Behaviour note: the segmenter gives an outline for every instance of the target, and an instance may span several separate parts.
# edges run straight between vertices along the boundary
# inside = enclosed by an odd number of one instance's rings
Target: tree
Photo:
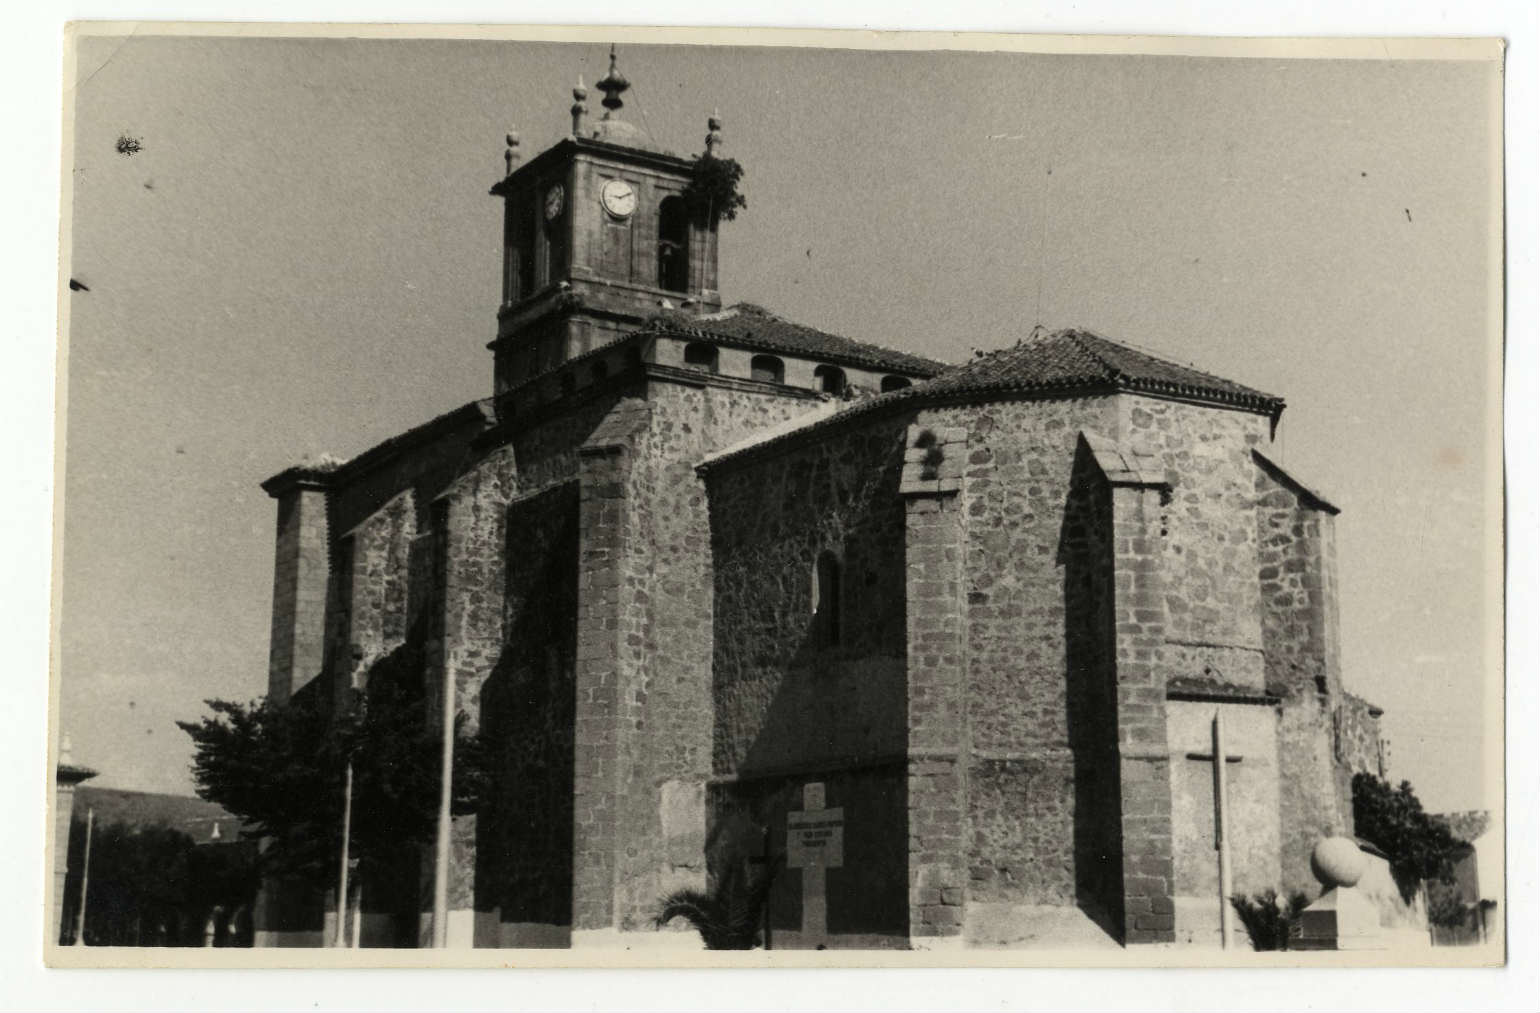
[[[1409,904],[1423,881],[1453,882],[1454,863],[1466,849],[1466,843],[1456,838],[1445,824],[1425,812],[1410,783],[1404,780],[1395,788],[1374,775],[1359,772],[1352,780],[1354,821],[1357,834],[1381,848],[1389,858],[1391,871],[1403,899]]]
[[[415,658],[402,651],[384,660],[371,671],[367,693],[356,694],[350,704],[334,710],[321,695],[303,691],[282,704],[263,699],[245,705],[225,700],[204,701],[212,713],[196,722],[177,722],[195,742],[193,769],[198,795],[222,806],[247,824],[247,832],[266,841],[261,857],[263,873],[325,882],[335,870],[341,847],[344,783],[350,762],[353,774],[350,856],[357,859],[361,871],[386,871],[402,844],[430,842],[437,828],[442,744],[437,723],[430,720]],[[487,750],[479,738],[464,734],[464,715],[457,715],[452,812],[475,812],[488,780]]]
[[[92,833],[85,939],[90,945],[203,945],[205,919],[215,907],[230,912],[251,903],[257,888],[253,845],[242,842],[197,845],[188,834],[166,825],[139,825],[118,821],[96,825]],[[78,817],[72,822],[62,942],[74,941],[88,821]]]

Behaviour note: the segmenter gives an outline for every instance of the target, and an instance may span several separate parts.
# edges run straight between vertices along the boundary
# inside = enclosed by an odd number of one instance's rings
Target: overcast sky
[[[699,152],[707,114],[720,107],[729,154],[744,163],[748,211],[723,228],[721,286],[725,302],[753,301],[812,326],[952,361],[1023,338],[1035,324],[1085,327],[1287,398],[1276,449],[1287,468],[1337,503],[1345,683],[1385,708],[1395,778],[1408,777],[1433,810],[1496,805],[1481,783],[1484,612],[1496,574],[1483,570],[1486,413],[1493,397],[1489,242],[1492,63],[1220,60],[624,46],[628,117],[680,155]],[[257,484],[309,452],[353,453],[490,390],[500,256],[501,207],[485,190],[502,172],[502,134],[516,123],[528,158],[566,134],[573,79],[604,73],[605,46],[478,42],[262,41],[85,39],[78,59],[70,273],[91,289],[70,296],[60,721],[103,785],[189,793],[187,740],[172,721],[198,716],[203,697],[253,698],[265,692],[275,508]],[[122,134],[143,143],[132,156],[114,150]]]

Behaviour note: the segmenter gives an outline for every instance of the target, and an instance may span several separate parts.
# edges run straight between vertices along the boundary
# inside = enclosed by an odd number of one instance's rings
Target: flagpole
[[[342,840],[337,901],[337,914],[334,946],[339,949],[345,946],[345,931],[348,909],[348,870],[353,786],[353,767],[351,756],[346,764],[345,777]]]
[[[440,799],[435,859],[432,931],[432,944],[434,948],[448,948],[448,893],[450,838],[452,828],[451,801],[455,719],[455,696],[454,673],[446,663],[444,671]]]

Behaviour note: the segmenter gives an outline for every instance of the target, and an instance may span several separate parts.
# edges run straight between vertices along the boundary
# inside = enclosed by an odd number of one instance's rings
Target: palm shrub
[[[1250,937],[1254,950],[1261,951],[1285,950],[1289,948],[1290,931],[1310,901],[1303,892],[1293,893],[1285,903],[1274,889],[1270,888],[1251,899],[1240,893],[1231,896],[1230,901]]]
[[[756,874],[744,873],[745,862],[729,862],[725,876],[714,877],[707,890],[683,889],[670,894],[662,900],[656,924],[661,928],[677,917],[686,919],[698,932],[708,950],[747,950],[755,947],[771,887],[783,859],[779,857]]]

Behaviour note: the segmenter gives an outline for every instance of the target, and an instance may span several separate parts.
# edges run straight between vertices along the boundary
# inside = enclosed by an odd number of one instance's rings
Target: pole
[[[1216,844],[1219,854],[1219,883],[1222,945],[1224,949],[1232,949],[1234,930],[1230,899],[1232,888],[1231,858],[1228,822],[1226,759],[1222,713],[1216,710],[1213,722],[1213,751],[1216,809]]]
[[[444,673],[440,801],[436,842],[432,930],[433,948],[447,948],[448,886],[450,846],[450,836],[452,828],[451,801],[453,761],[454,755],[455,705],[454,672],[445,664]]]
[[[74,945],[81,946],[85,945],[84,938],[84,930],[86,922],[86,910],[88,894],[90,860],[94,821],[94,808],[88,808],[86,836],[83,858],[82,877],[80,895],[79,910],[77,916],[77,931]]]
[[[338,949],[345,946],[345,929],[349,904],[348,889],[349,868],[348,870],[351,821],[351,811],[353,787],[353,765],[350,757],[346,765],[345,773],[342,839],[337,900],[337,918],[334,945]]]

